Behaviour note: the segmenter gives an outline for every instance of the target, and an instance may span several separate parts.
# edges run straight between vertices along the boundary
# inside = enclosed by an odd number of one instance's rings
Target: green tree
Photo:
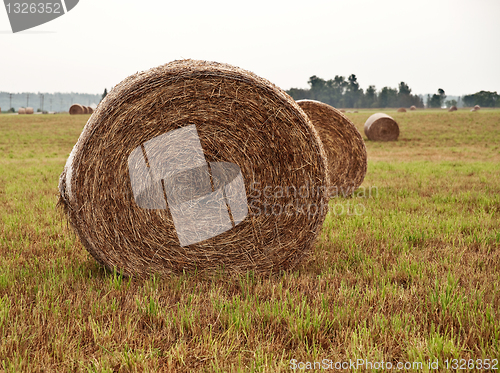
[[[440,106],[442,107],[444,103],[446,98],[445,91],[443,89],[439,88],[438,91],[438,93],[440,97]]]
[[[399,89],[398,95],[401,96],[408,96],[411,94],[411,90],[409,86],[404,82],[400,82],[399,84],[398,91]]]
[[[428,107],[433,108],[440,108],[441,106],[440,100],[440,96],[436,94],[434,94],[430,99],[428,102]]]
[[[102,95],[101,101],[106,97],[108,93],[106,87]]]
[[[400,82],[398,88],[398,106],[407,107],[411,106],[412,104],[411,88],[404,82]]]
[[[428,107],[433,108],[441,108],[443,105],[446,98],[445,92],[443,89],[439,88],[437,94],[433,94],[433,95],[430,99],[430,101],[428,97]]]
[[[474,102],[474,95],[472,94],[470,95],[464,95],[462,99],[463,102],[465,107],[471,107],[475,105]]]
[[[470,107],[477,105],[484,107],[491,107],[500,106],[500,94],[499,96],[495,90],[495,92],[485,91],[481,91],[471,95],[464,95],[463,100],[465,106]]]
[[[310,91],[308,89],[292,88],[286,92],[295,100],[297,100],[308,99],[310,95]]]
[[[394,107],[398,106],[397,103],[397,97],[398,91],[395,89],[388,87],[384,87],[379,94],[378,99],[378,106],[382,108],[390,107]]]
[[[368,108],[377,106],[377,95],[376,90],[374,85],[370,85],[366,90],[364,97],[364,106]]]
[[[330,104],[330,96],[327,85],[327,81],[314,75],[309,78],[308,83],[310,86],[309,94],[309,98]]]
[[[320,78],[315,75],[314,75],[310,77],[308,83],[310,86],[311,91],[316,91],[318,92],[324,89],[326,85],[326,81],[324,79]]]
[[[457,101],[453,99],[454,100],[449,100],[445,101],[445,104],[447,108],[449,108],[453,106],[457,106]]]
[[[351,74],[348,78],[348,82],[346,87],[345,98],[345,107],[347,107],[351,108],[356,107],[359,101],[362,94],[362,90],[360,90],[358,81],[355,74]]]

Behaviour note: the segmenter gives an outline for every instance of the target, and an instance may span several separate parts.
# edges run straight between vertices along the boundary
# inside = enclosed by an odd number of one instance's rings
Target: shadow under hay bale
[[[24,108],[19,108],[18,110],[18,114],[26,114],[26,109]]]
[[[450,112],[457,111],[458,110],[456,106],[451,106],[448,111]]]
[[[329,179],[327,158],[320,139],[310,120],[290,96],[269,82],[247,71],[229,65],[203,61],[184,60],[177,61],[130,76],[116,86],[101,102],[87,123],[66,164],[59,183],[60,200],[67,212],[70,222],[88,251],[107,268],[116,268],[124,274],[142,276],[177,273],[187,270],[211,271],[221,268],[229,272],[253,271],[266,273],[293,268],[311,249],[324,220],[328,200],[325,192]]]
[[[396,111],[399,112],[401,113],[402,111],[403,113],[407,111],[406,110],[405,108],[400,108]]]
[[[396,121],[391,117],[384,113],[377,113],[370,116],[365,123],[364,128],[365,134],[369,140],[376,141],[394,141],[398,139],[399,135],[399,127]]]
[[[70,115],[75,115],[84,114],[85,111],[82,105],[78,104],[74,104],[70,107],[69,112]]]
[[[332,196],[341,191],[352,191],[359,187],[363,181],[366,174],[367,166],[367,157],[366,148],[362,136],[351,121],[338,110],[331,106],[318,101],[308,100],[301,100],[296,103],[301,107],[311,120],[317,131],[321,139],[328,158],[330,175],[331,193]]]

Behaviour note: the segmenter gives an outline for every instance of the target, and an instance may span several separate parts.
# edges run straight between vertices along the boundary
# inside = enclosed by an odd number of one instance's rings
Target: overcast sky
[[[12,34],[5,7],[0,8],[0,91],[19,92],[69,92],[102,93],[133,73],[163,64],[176,59],[190,58],[226,62],[254,72],[285,89],[293,87],[306,88],[308,79],[313,74],[328,80],[337,75],[347,76],[355,73],[363,90],[373,83],[379,91],[384,86],[396,87],[400,81],[405,81],[416,94],[433,93],[442,87],[449,96],[474,93],[480,90],[500,91],[500,0],[364,0],[320,1],[310,0],[294,1],[214,1],[80,0],[79,4],[65,15],[48,23],[20,33]]]

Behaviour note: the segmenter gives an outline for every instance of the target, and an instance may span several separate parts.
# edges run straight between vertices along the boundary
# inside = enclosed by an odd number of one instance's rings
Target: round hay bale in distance
[[[84,114],[84,109],[82,105],[78,104],[74,104],[70,107],[69,112],[70,115],[75,115]]]
[[[370,116],[367,120],[364,125],[364,130],[365,134],[369,140],[376,141],[394,141],[398,139],[399,135],[399,127],[397,123],[393,118],[388,115],[384,113],[377,113]]]
[[[314,125],[321,139],[328,158],[330,178],[330,196],[340,193],[352,192],[361,185],[366,174],[367,166],[367,154],[365,145],[361,135],[355,126],[343,113],[331,106],[321,102],[312,100],[300,100],[296,103],[302,108]]]
[[[32,107],[28,107],[25,109],[27,115],[28,114],[32,114],[34,113],[34,109]]]
[[[413,111],[417,110],[416,106],[412,105],[410,108],[411,111]]]
[[[70,222],[86,249],[101,263],[109,269],[115,268],[125,275],[147,276],[153,273],[164,275],[188,270],[211,271],[221,268],[229,272],[252,270],[259,273],[267,273],[294,267],[312,247],[327,212],[328,161],[319,136],[307,116],[291,97],[268,81],[240,68],[214,62],[181,60],[130,76],[113,88],[90,117],[70,155],[60,179],[60,202],[66,210]]]
[[[458,110],[456,106],[455,107],[454,105],[450,107],[448,111],[450,112],[457,111]]]
[[[406,112],[406,109],[401,107],[402,108],[398,108],[397,112]]]
[[[24,108],[19,108],[18,110],[18,114],[26,114],[26,109]]]
[[[89,114],[92,114],[94,111],[92,107],[88,106],[87,105],[87,110]]]
[[[474,111],[475,109],[476,111],[481,109],[479,105],[475,105],[474,107]]]

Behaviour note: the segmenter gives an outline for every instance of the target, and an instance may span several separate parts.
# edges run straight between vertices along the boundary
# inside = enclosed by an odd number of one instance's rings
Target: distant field
[[[478,112],[429,110],[403,113],[383,110],[399,122],[401,134],[398,142],[384,143],[366,142],[369,159],[367,177],[353,198],[336,197],[330,201],[331,209],[314,251],[297,270],[269,278],[246,273],[238,277],[218,273],[206,279],[190,273],[165,279],[131,280],[104,271],[85,250],[56,209],[58,179],[68,155],[89,116],[49,115],[20,116],[0,115],[0,372],[134,372],[181,371],[288,372],[310,367],[333,368],[337,362],[358,362],[357,371],[371,370],[369,364],[406,368],[399,371],[434,371],[428,363],[438,361],[440,371],[463,368],[482,370],[487,367],[500,369],[500,110],[482,110]],[[362,133],[363,123],[375,110],[347,114]]]

